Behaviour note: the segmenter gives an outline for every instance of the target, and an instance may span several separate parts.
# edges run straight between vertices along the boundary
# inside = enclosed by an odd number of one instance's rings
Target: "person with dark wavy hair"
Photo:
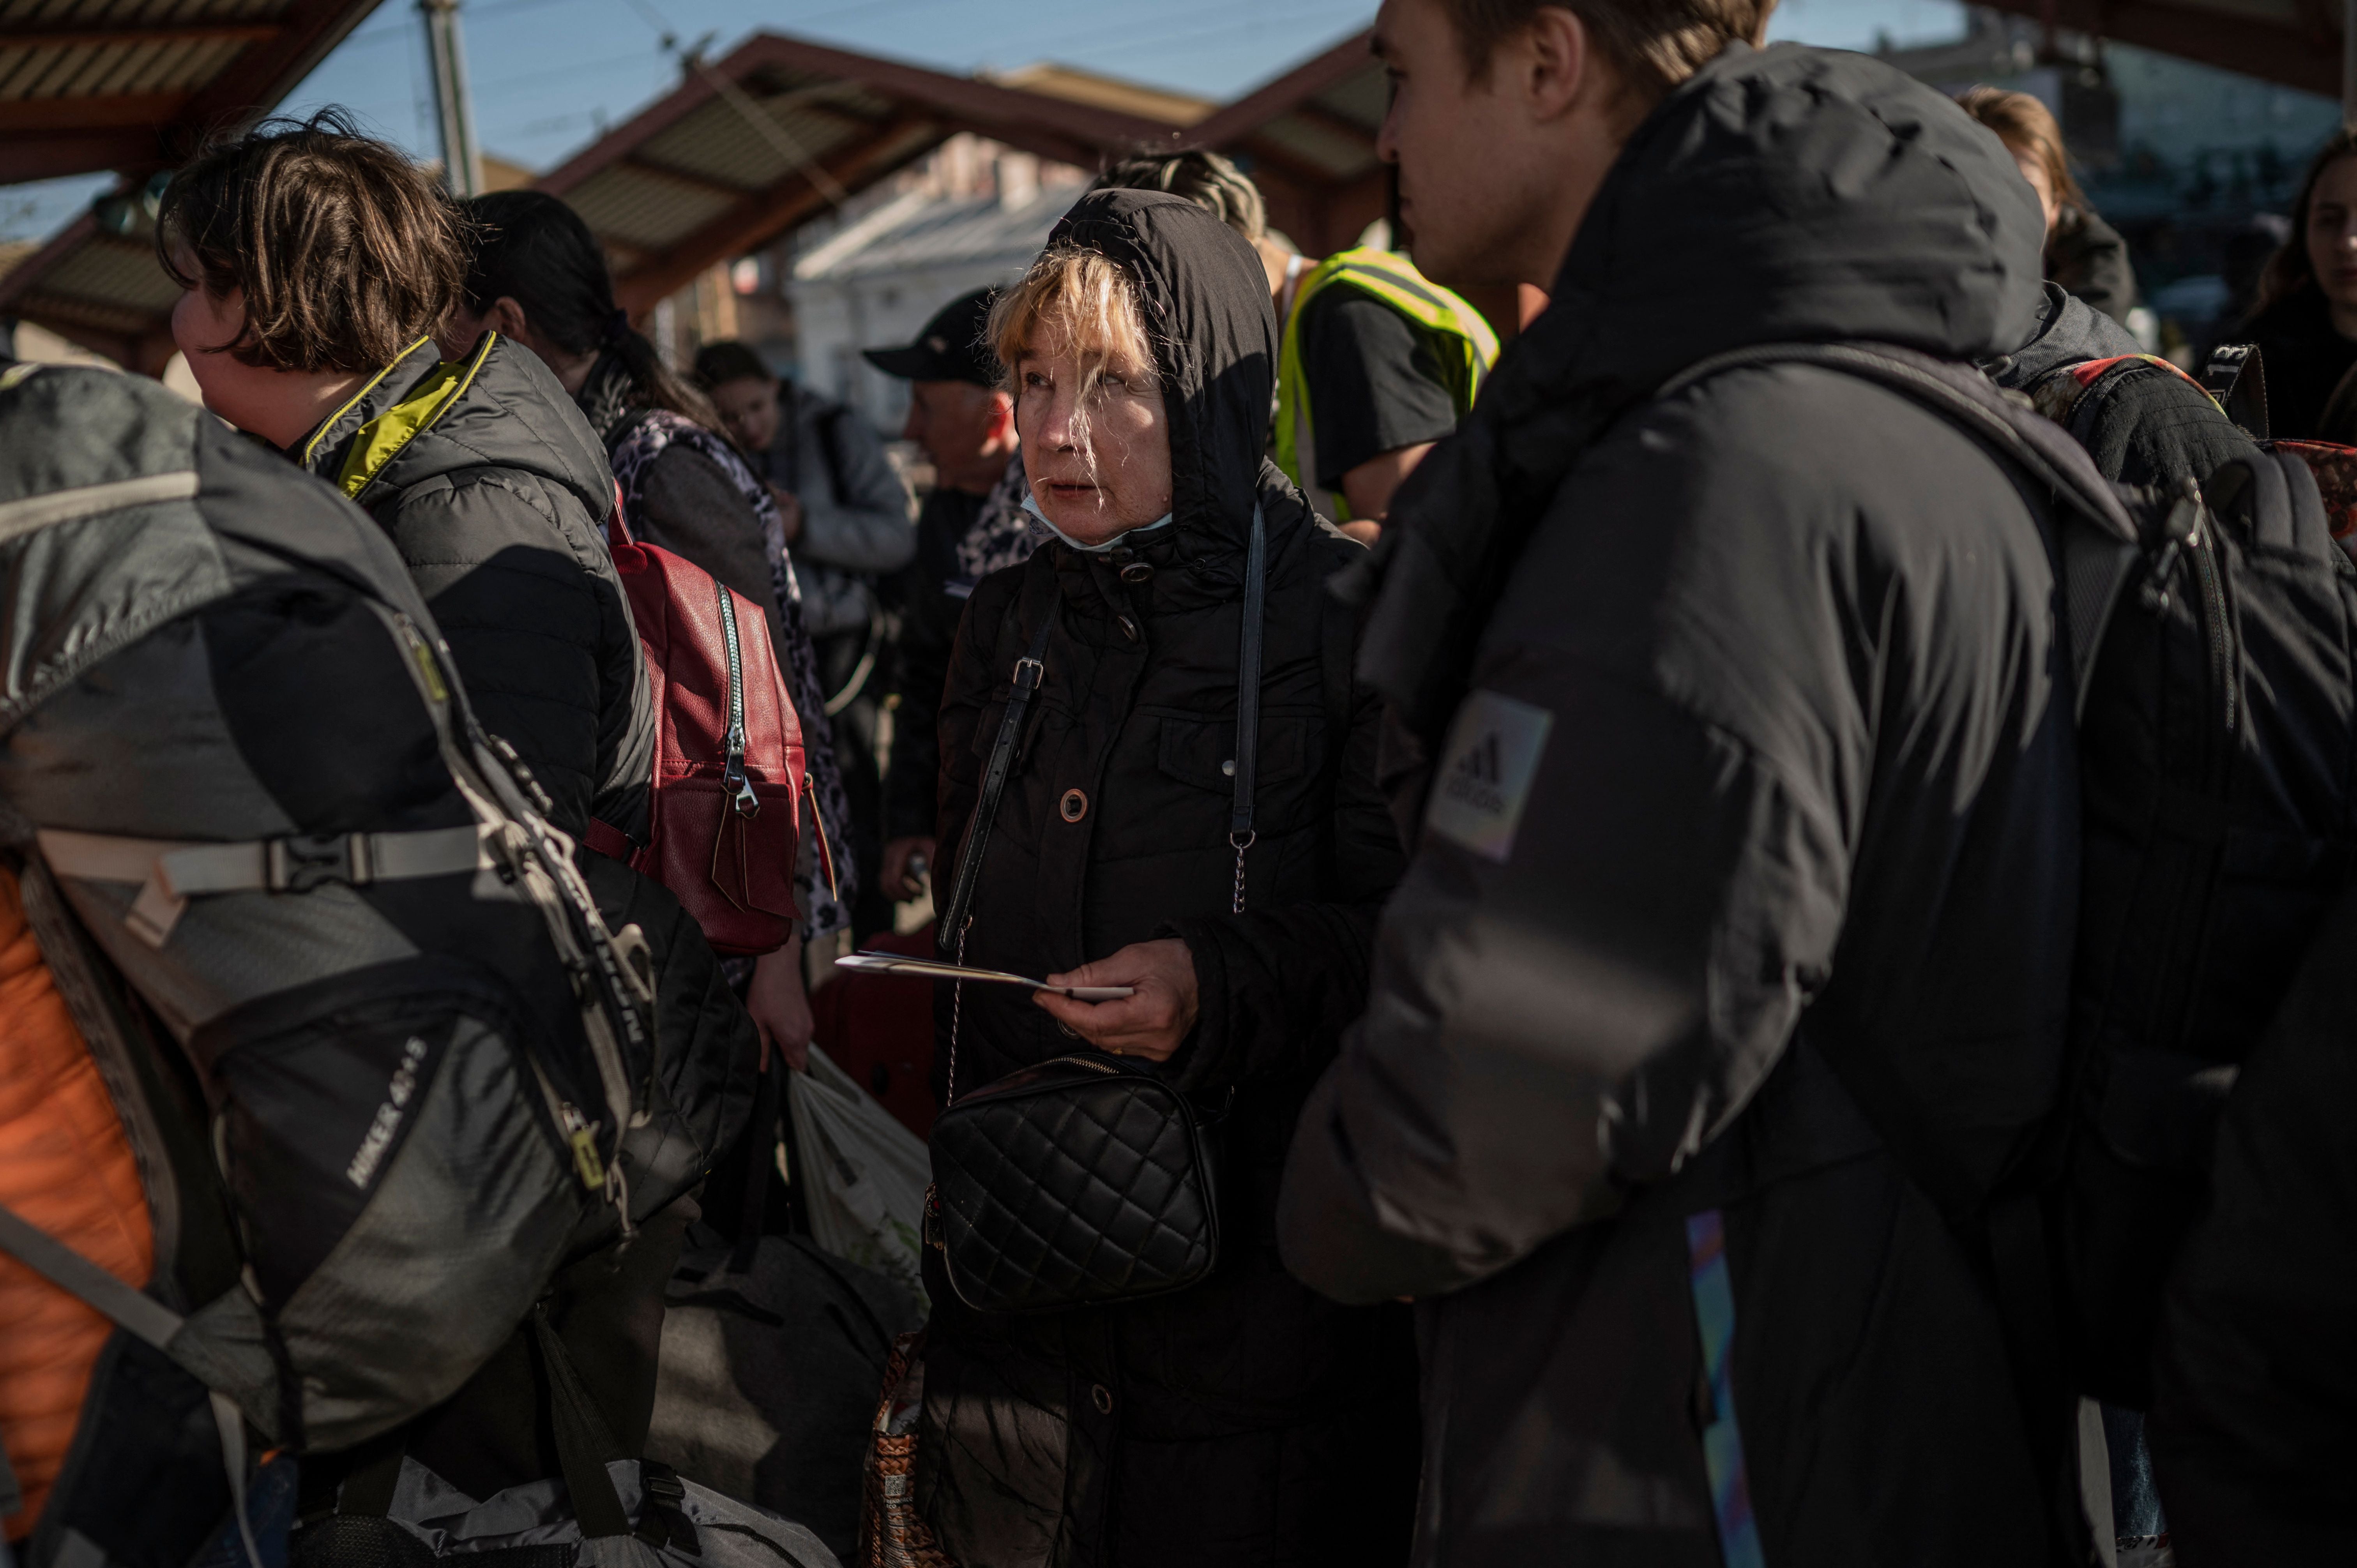
[[[210,408],[339,488],[382,522],[425,593],[489,730],[513,746],[554,801],[552,821],[576,836],[594,815],[642,832],[654,732],[641,657],[601,534],[613,499],[601,451],[542,360],[505,338],[468,338],[446,363],[435,334],[460,300],[467,267],[466,220],[425,171],[397,148],[360,134],[345,113],[331,108],[306,120],[274,120],[209,147],[177,176],[161,199],[156,244],[164,268],[185,290],[172,315],[173,332]]]
[[[2277,437],[2357,442],[2357,132],[2342,130],[2325,144],[2311,162],[2292,210],[2289,235],[2261,274],[2257,306],[2242,331],[2244,338],[2258,345],[2267,400],[2269,434]]]
[[[492,331],[531,349],[587,418],[619,489],[627,523],[639,539],[684,557],[753,602],[771,607],[770,634],[800,720],[807,766],[827,843],[845,843],[850,814],[834,746],[818,661],[802,616],[800,589],[774,499],[722,433],[719,417],[704,393],[670,369],[617,305],[603,252],[579,216],[559,199],[533,190],[495,192],[464,203],[471,242],[460,297],[443,330],[452,349]],[[801,938],[753,962],[745,999],[765,1038],[799,1067],[813,1028],[801,972]],[[812,835],[806,835],[795,884],[808,935],[827,935],[846,926],[857,877],[848,859],[823,875]]]

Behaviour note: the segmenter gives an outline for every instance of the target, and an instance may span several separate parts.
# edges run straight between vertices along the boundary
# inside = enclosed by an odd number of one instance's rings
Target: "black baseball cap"
[[[864,349],[864,358],[885,373],[908,380],[963,381],[992,388],[1000,382],[1000,366],[994,349],[986,343],[988,316],[997,290],[985,287],[953,300],[928,321],[914,342],[904,347]]]

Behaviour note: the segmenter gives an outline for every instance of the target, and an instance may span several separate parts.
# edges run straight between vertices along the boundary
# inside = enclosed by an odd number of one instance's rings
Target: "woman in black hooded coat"
[[[1405,1308],[1339,1308],[1286,1276],[1275,1253],[1273,1211],[1284,1155],[1305,1096],[1364,1001],[1374,919],[1403,866],[1397,836],[1375,782],[1377,705],[1351,682],[1358,620],[1324,591],[1327,578],[1358,553],[1265,458],[1278,340],[1264,274],[1249,246],[1200,209],[1162,193],[1117,190],[1085,197],[1059,225],[1033,276],[1077,251],[1115,263],[1140,306],[1169,449],[1168,518],[1089,546],[1064,537],[977,585],[962,621],[941,717],[941,844],[957,861],[1017,662],[1049,620],[1039,690],[988,839],[962,943],[966,962],[1033,973],[1087,970],[1089,983],[1140,984],[1135,1004],[1084,1004],[979,985],[941,998],[936,1090],[948,1097],[1092,1043],[1162,1062],[1155,1069],[1202,1101],[1232,1100],[1220,1177],[1221,1262],[1212,1278],[1177,1295],[1021,1318],[974,1313],[957,1300],[932,1253],[917,1502],[946,1552],[966,1564],[1375,1563],[1405,1560],[1415,1479],[1415,1360]],[[1247,540],[1256,506],[1265,521],[1266,588],[1254,833],[1243,860],[1246,913],[1234,913],[1240,857],[1229,840]],[[1032,411],[1028,349],[1013,370],[1034,490],[1060,458]],[[1195,994],[1158,1048],[1123,1020],[1159,996],[1175,961],[1178,991]],[[1001,308],[1000,351],[1027,339]]]

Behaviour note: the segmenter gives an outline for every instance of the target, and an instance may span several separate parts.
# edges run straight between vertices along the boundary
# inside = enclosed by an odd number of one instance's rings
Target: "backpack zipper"
[[[726,741],[726,753],[723,779],[734,810],[746,818],[757,816],[761,807],[743,767],[747,742],[744,717],[744,693],[739,634],[729,588],[715,578],[727,661],[728,722]]]

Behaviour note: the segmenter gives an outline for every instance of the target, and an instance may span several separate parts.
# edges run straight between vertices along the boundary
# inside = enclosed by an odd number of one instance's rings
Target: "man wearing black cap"
[[[915,897],[932,858],[939,760],[936,723],[950,652],[965,599],[982,575],[1027,558],[1032,546],[1022,507],[1026,493],[1010,397],[999,388],[1000,366],[985,338],[993,289],[963,295],[940,311],[907,347],[865,351],[877,369],[912,382],[904,437],[921,447],[935,468],[936,480],[919,514],[917,553],[904,590],[907,607],[891,687],[897,704],[884,805],[885,834],[881,884],[888,897]]]

